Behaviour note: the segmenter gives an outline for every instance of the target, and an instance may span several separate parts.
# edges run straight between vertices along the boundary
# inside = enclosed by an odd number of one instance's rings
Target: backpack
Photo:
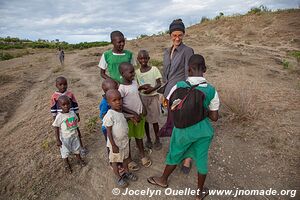
[[[201,121],[207,117],[208,113],[207,109],[205,109],[203,105],[205,97],[205,94],[201,91],[195,88],[200,85],[199,84],[195,85],[192,86],[189,82],[185,81],[189,86],[188,88],[177,88],[172,94],[169,100],[169,107],[171,112],[171,116],[173,116],[173,118],[174,124],[176,128],[185,128],[193,125]],[[206,82],[202,83],[200,84],[206,84]]]

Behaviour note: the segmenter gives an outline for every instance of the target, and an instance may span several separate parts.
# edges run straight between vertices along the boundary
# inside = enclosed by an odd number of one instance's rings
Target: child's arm
[[[59,127],[55,127],[55,133],[57,142],[57,146],[60,147],[62,146],[62,143],[60,139]]]
[[[147,88],[144,92],[145,94],[149,94],[161,87],[161,81],[159,77],[157,80],[156,78],[156,85],[153,87],[151,87],[151,86]]]
[[[82,138],[81,133],[79,127],[77,127],[77,130],[80,143],[80,145],[83,149],[83,144],[81,138]]]
[[[112,134],[112,126],[108,126],[110,127],[106,127],[107,131],[107,137],[108,137],[110,142],[112,146],[112,149],[113,153],[119,153],[119,149],[117,145],[115,144]]]
[[[135,121],[139,122],[140,120],[140,116],[135,112],[125,107],[123,107],[122,110],[122,112],[127,113],[133,115],[133,117],[135,120]]]
[[[103,69],[101,69],[100,72],[100,74],[103,79],[107,79],[110,78],[105,72],[107,71]]]

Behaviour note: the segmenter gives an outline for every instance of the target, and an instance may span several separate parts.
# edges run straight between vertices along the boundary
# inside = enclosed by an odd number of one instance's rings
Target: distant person
[[[52,125],[55,127],[55,132],[57,143],[57,145],[60,149],[61,155],[65,165],[65,170],[69,172],[70,173],[72,173],[72,169],[68,159],[71,153],[75,154],[75,155],[78,160],[78,161],[82,167],[86,165],[86,164],[80,155],[80,132],[78,132],[78,118],[74,111],[70,110],[71,104],[70,98],[65,95],[63,95],[58,98],[58,102],[62,110],[61,111],[56,117]]]
[[[64,51],[60,46],[59,51],[58,55],[59,53],[59,59],[62,66],[64,64],[64,60],[65,54],[64,56]]]
[[[59,97],[63,95],[68,96],[70,100],[71,105],[70,106],[70,110],[74,112],[77,116],[78,120],[78,122],[80,121],[79,110],[78,104],[76,99],[73,93],[72,92],[67,90],[68,86],[67,80],[65,77],[61,76],[60,76],[56,78],[56,87],[58,90],[53,93],[51,97],[51,111],[53,118],[54,121],[56,117],[61,111],[62,113],[62,109],[58,101]],[[83,145],[79,128],[78,127],[79,136],[81,147],[81,154],[84,155],[88,153],[88,151]]]
[[[202,199],[208,195],[208,189],[204,187],[205,178],[208,171],[208,152],[213,136],[213,128],[210,121],[218,121],[219,98],[216,90],[212,85],[208,84],[203,75],[206,71],[205,59],[200,54],[195,54],[189,59],[188,66],[188,77],[185,81],[181,81],[171,88],[170,93],[166,96],[171,105],[169,105],[174,112],[179,109],[185,109],[190,112],[180,118],[174,118],[174,122],[177,122],[174,127],[172,133],[169,150],[166,160],[166,165],[162,176],[158,177],[149,177],[148,182],[154,185],[157,185],[161,187],[168,187],[168,178],[175,168],[179,164],[186,158],[191,158],[195,160],[198,174],[198,188],[201,192],[197,195],[197,199]],[[182,98],[178,100],[178,96],[172,97],[180,92],[183,88],[190,89],[188,90],[183,90]],[[197,96],[192,96],[192,90],[199,90],[193,93],[201,96],[205,98],[193,98]],[[197,121],[192,121],[194,116],[201,116]],[[188,124],[182,124],[183,121],[190,123]],[[186,107],[183,107],[183,102]],[[200,110],[197,109],[201,106]],[[179,119],[183,119],[180,122]]]
[[[129,131],[128,133],[129,139],[135,138],[136,143],[139,151],[139,155],[143,166],[147,168],[151,166],[152,162],[149,157],[145,155],[145,151],[143,143],[143,140],[145,132],[145,121],[143,105],[139,95],[138,85],[135,79],[134,81],[135,75],[135,71],[133,66],[129,63],[124,62],[120,64],[120,73],[123,79],[123,83],[119,85],[119,89],[123,102],[123,112],[128,114],[132,116],[128,122]],[[138,170],[139,168],[135,162],[131,159],[131,154],[129,154],[130,160],[129,167],[133,170]]]
[[[182,81],[187,79],[188,75],[188,60],[194,53],[193,49],[183,44],[183,40],[185,33],[185,26],[181,19],[176,19],[170,24],[169,28],[169,32],[172,43],[171,48],[167,48],[164,52],[163,61],[163,80],[165,84],[166,82],[165,89],[163,95],[166,99],[171,89],[178,81]],[[171,135],[174,124],[169,111],[168,113],[167,120],[164,126],[160,129],[159,134],[162,137]],[[191,159],[186,159],[183,163],[181,171],[186,174],[189,173],[191,166]]]
[[[129,151],[128,124],[122,112],[122,100],[120,92],[115,89],[106,91],[106,97],[111,109],[109,109],[103,119],[103,125],[106,127],[108,140],[107,141],[107,146],[109,149],[109,161],[112,165],[113,171],[116,177],[116,183],[118,187],[128,187],[128,181],[137,181],[138,177],[129,171],[128,166],[129,161],[130,163]],[[120,174],[118,165],[121,164],[124,169],[124,174]]]
[[[159,136],[158,137],[159,126],[158,122],[160,115],[160,110],[159,95],[156,91],[161,85],[161,79],[162,77],[160,72],[157,67],[147,65],[150,58],[149,53],[145,50],[140,50],[138,54],[137,59],[139,61],[141,68],[136,70],[136,76],[139,86],[140,96],[143,103],[147,111],[146,117],[145,128],[147,139],[145,147],[152,148],[152,145],[155,150],[160,150],[162,147]],[[153,127],[155,135],[155,139],[154,146],[151,140],[149,128],[149,124],[153,124]]]
[[[113,45],[113,49],[106,51],[103,53],[98,66],[101,70],[100,73],[102,78],[105,79],[110,78],[118,82],[118,83],[122,83],[122,78],[119,71],[119,67],[120,63],[124,62],[128,62],[135,66],[136,62],[134,58],[133,53],[127,50],[124,50],[125,43],[125,39],[123,33],[119,31],[114,31],[110,33],[111,42]]]

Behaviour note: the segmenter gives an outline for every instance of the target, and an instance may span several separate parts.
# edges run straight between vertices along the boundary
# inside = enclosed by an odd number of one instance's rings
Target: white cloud
[[[237,13],[244,13],[254,6],[265,5],[269,8],[273,9],[295,7],[299,7],[299,0],[259,0],[253,1],[227,0],[168,0],[164,1],[158,0],[147,1],[127,0],[119,1],[97,0],[88,0],[84,1],[78,0],[61,1],[55,0],[50,1],[38,0],[12,0],[8,1],[0,1],[0,37],[10,36],[31,39],[35,40],[39,38],[52,40],[57,38],[69,42],[78,42],[98,40],[109,40],[109,35],[112,30],[121,30],[127,38],[135,38],[139,35],[144,34],[151,34],[167,30],[169,25],[173,19],[182,18],[186,26],[199,22],[202,16],[213,17],[222,12],[226,15]]]

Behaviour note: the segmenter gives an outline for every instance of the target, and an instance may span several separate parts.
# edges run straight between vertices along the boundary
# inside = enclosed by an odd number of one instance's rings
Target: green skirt
[[[136,125],[134,125],[134,124],[130,119],[128,122],[129,131],[128,134],[129,139],[134,138],[138,139],[142,139],[144,138],[145,130],[145,117],[142,117],[140,122]]]
[[[203,174],[207,174],[208,170],[208,152],[213,136],[213,130],[209,121],[206,119],[192,126],[183,129],[179,129],[174,127],[171,138],[170,142],[169,151],[166,160],[166,165],[177,165],[181,163],[185,158],[191,158],[195,161],[198,173]]]

